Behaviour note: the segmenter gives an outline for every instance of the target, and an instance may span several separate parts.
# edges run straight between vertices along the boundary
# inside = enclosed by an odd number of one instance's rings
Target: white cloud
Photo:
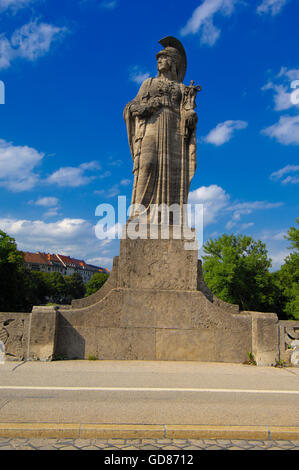
[[[138,66],[133,66],[131,69],[129,76],[130,81],[134,82],[139,85],[141,85],[146,79],[150,77],[150,73],[146,72],[143,70]]]
[[[47,223],[40,220],[32,220],[0,219],[0,228],[16,239],[19,249],[27,251],[34,251],[57,252],[64,254],[80,255],[84,253],[84,245],[86,247],[92,243],[96,244],[96,239],[92,225],[88,222],[82,219],[74,219],[66,218],[59,221]],[[84,244],[80,245],[80,240],[84,240]]]
[[[284,236],[288,234],[287,233],[288,229],[279,228],[281,229],[273,229],[271,230],[267,229],[260,232],[255,235],[254,239],[259,239],[265,243],[269,254],[269,256],[272,260],[272,266],[271,271],[275,271],[279,269],[284,262],[285,258],[290,254],[290,250],[288,248],[288,243]]]
[[[0,0],[0,12],[2,12],[8,10],[16,11],[20,9],[28,6],[33,3],[37,1],[38,0]]]
[[[275,105],[274,109],[277,111],[284,111],[291,108],[293,108],[297,113],[299,105],[298,99],[299,97],[299,90],[296,86],[299,82],[299,68],[287,69],[286,67],[282,67],[279,74],[275,78],[275,82],[271,81],[262,88],[264,90],[274,90],[274,101]],[[262,130],[261,133],[277,140],[280,143],[284,145],[299,145],[299,113],[292,115],[282,115],[277,123]],[[290,178],[285,182],[297,182],[295,178]]]
[[[288,86],[282,85],[278,85],[271,82],[270,82],[261,89],[263,90],[270,90],[270,89],[274,90],[275,94],[274,95],[274,101],[275,107],[273,108],[277,111],[281,111],[286,110],[292,107],[293,105],[292,101],[291,100],[291,92]]]
[[[95,189],[94,194],[102,196],[104,196],[109,199],[114,197],[120,194],[121,192],[121,186],[128,186],[133,182],[129,179],[124,179],[120,181],[120,183],[115,184],[108,189],[108,188],[104,190],[96,190]]]
[[[214,25],[213,21],[215,14],[220,14],[228,17],[232,15],[235,9],[236,3],[241,3],[240,0],[204,0],[194,11],[191,17],[181,31],[182,36],[199,33],[201,34],[201,43],[213,46],[220,36],[221,31]]]
[[[86,260],[87,263],[92,265],[106,267],[108,264],[110,267],[113,261],[113,258],[109,257],[97,257],[95,258],[90,258]]]
[[[115,248],[115,244],[114,240],[100,240],[96,239],[95,226],[87,220],[66,218],[53,222],[48,222],[40,220],[21,220],[10,218],[0,218],[0,229],[16,239],[18,249],[24,251],[36,252],[57,253],[67,255],[90,262],[93,261],[95,265],[98,261],[102,260],[100,264],[111,267]],[[107,245],[111,246],[111,256],[100,257],[103,252],[102,248]],[[105,250],[106,255],[108,250]]]
[[[14,60],[21,58],[26,60],[33,61],[48,53],[53,43],[61,39],[67,31],[67,28],[63,27],[57,27],[50,24],[42,23],[37,23],[36,21],[32,21],[14,32],[9,41],[3,34],[0,38],[0,69],[8,68]]]
[[[293,99],[296,92],[294,88],[292,88],[292,82],[298,80],[299,80],[299,68],[289,69],[282,67],[279,74],[275,77],[273,81],[268,82],[262,89],[263,91],[268,90],[274,90],[274,109],[277,111],[283,111],[293,107],[299,106],[297,101]]]
[[[275,203],[264,201],[232,202],[229,194],[224,189],[217,185],[212,185],[207,187],[203,186],[189,193],[189,204],[203,204],[204,218],[204,226],[214,223],[219,221],[220,218],[227,218],[226,229],[230,230],[234,227],[239,230],[244,230],[254,224],[252,221],[241,224],[241,217],[245,215],[249,215],[258,210],[268,210],[277,208],[283,205],[281,202]]]
[[[207,187],[205,186],[200,187],[189,194],[189,198],[188,202],[191,204],[203,204],[204,212],[204,224],[205,226],[215,222],[221,212],[229,203],[230,197],[223,188],[217,185],[212,185]]]
[[[98,0],[79,0],[79,5],[86,6],[94,6],[98,7],[103,10],[110,11],[114,10],[118,5],[118,0],[106,0],[102,1]]]
[[[258,6],[257,11],[258,14],[268,14],[268,13],[274,16],[280,12],[283,7],[287,4],[288,0],[263,0],[261,4]]]
[[[299,79],[299,68],[289,69],[285,68],[287,67],[282,67],[278,76],[279,77],[283,77],[283,76],[287,77],[291,81]]]
[[[285,240],[285,237],[287,234],[288,229],[282,229],[278,230],[265,230],[260,233],[259,238],[261,238],[261,240],[268,241],[281,241]]]
[[[250,223],[245,223],[240,226],[239,231],[243,231],[246,230],[251,227],[255,225],[254,224],[253,222],[248,222]]]
[[[275,172],[274,172],[270,175],[270,179],[274,180],[275,181],[280,179],[285,175],[289,174],[290,173],[299,173],[299,165],[286,165],[286,166]],[[298,180],[298,176],[293,177],[289,176],[287,178],[283,180],[283,183],[290,182],[291,182],[292,178],[294,178]]]
[[[270,138],[274,138],[280,143],[284,145],[299,145],[299,114],[295,116],[281,116],[279,121],[275,124],[269,127],[262,130],[262,134],[269,136]]]
[[[97,176],[85,173],[96,172],[101,168],[98,162],[94,161],[83,163],[77,167],[63,167],[56,171],[46,179],[42,179],[36,169],[43,159],[45,154],[27,146],[17,146],[0,138],[0,186],[15,192],[30,190],[35,187],[38,183],[43,183],[56,184],[61,187],[67,186],[70,187],[77,187],[89,184],[93,179],[107,177],[106,173]],[[57,198],[41,198],[38,205],[42,205],[46,206],[50,200],[54,200]],[[123,180],[121,184],[126,185],[128,180]]]
[[[202,139],[206,142],[218,146],[222,145],[227,142],[232,138],[233,134],[236,130],[241,130],[247,128],[248,124],[247,122],[239,120],[228,120],[224,122],[217,125],[215,129],[211,130],[207,136]]]
[[[273,248],[268,249],[269,257],[272,261],[272,266],[271,271],[275,271],[279,270],[283,263],[284,264],[285,259],[290,253],[287,249]]]
[[[47,218],[56,217],[58,216],[59,208],[59,199],[55,197],[42,197],[33,203],[36,205],[41,207],[48,208],[48,210],[43,214],[43,218]]]
[[[58,198],[54,197],[41,197],[43,198],[39,198],[35,203],[36,205],[44,207],[50,207],[57,206],[58,202],[59,202]]]
[[[51,208],[43,214],[43,218],[48,218],[57,217],[58,215],[59,208],[57,207],[53,207]]]
[[[282,181],[282,184],[299,184],[299,175],[295,176],[289,176]]]
[[[104,1],[100,4],[101,8],[108,10],[112,10],[116,8],[118,4],[118,1],[116,0],[106,0],[108,1]]]
[[[100,169],[98,162],[94,161],[95,162],[84,163],[77,167],[63,167],[56,171],[51,175],[47,178],[47,182],[51,184],[56,184],[61,187],[77,187],[89,184],[93,180],[97,177],[93,175],[86,176],[85,172],[88,171],[96,170]]]
[[[120,183],[120,185],[125,186],[127,186],[131,184],[133,182],[129,179],[122,179]]]
[[[19,191],[30,190],[36,185],[39,180],[39,175],[34,172],[34,170],[41,162],[45,154],[39,152],[36,150],[27,146],[17,146],[2,139],[0,139],[0,186],[1,186],[13,191]]]

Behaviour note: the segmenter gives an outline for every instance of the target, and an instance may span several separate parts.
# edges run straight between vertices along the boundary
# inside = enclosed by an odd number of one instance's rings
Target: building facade
[[[52,272],[59,272],[64,276],[68,276],[79,273],[85,285],[90,280],[94,273],[104,273],[109,274],[109,270],[106,268],[95,266],[85,263],[85,261],[58,254],[51,254],[36,252],[38,253],[23,252],[24,261],[26,266],[29,270],[51,273]]]

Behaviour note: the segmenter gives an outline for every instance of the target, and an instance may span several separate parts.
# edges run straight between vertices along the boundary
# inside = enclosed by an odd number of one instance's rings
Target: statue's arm
[[[152,79],[150,78],[145,80],[141,86],[136,98],[127,104],[124,111],[124,115],[129,114],[134,117],[138,117],[142,119],[145,119],[155,113],[161,106],[160,100],[151,97],[150,90]]]
[[[126,123],[129,143],[130,148],[132,157],[134,161],[134,168],[138,163],[138,156],[140,152],[141,141],[143,137],[145,129],[146,119],[150,114],[147,103],[149,94],[150,86],[153,79],[147,79],[141,86],[139,91],[136,97],[125,106],[124,111],[124,119]]]
[[[196,94],[194,87],[188,87],[182,84],[181,91],[182,89],[182,99],[181,110],[185,128],[186,135],[189,135],[196,131],[196,128],[198,120],[198,116],[195,110],[196,104],[195,102]]]

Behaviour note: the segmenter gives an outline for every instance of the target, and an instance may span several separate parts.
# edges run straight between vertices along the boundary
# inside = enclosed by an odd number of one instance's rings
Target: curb
[[[118,425],[110,424],[82,424],[40,423],[0,423],[0,438],[44,438],[99,439],[178,439],[191,440],[212,439],[239,440],[299,440],[299,427],[261,426],[227,426],[205,425],[148,425],[122,424]]]

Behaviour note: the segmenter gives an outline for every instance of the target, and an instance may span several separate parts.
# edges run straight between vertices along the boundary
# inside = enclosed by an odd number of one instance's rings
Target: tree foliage
[[[203,266],[204,278],[206,283],[213,293],[222,300],[231,303],[239,304],[242,310],[271,311],[275,308],[277,301],[278,293],[271,276],[269,269],[271,266],[271,259],[269,259],[266,247],[261,241],[255,241],[249,236],[237,235],[224,235],[215,240],[210,239],[204,246]]]
[[[299,229],[295,227],[291,227],[288,232],[286,239],[291,242],[290,248],[294,250],[284,261],[284,263],[279,271],[275,275],[275,280],[276,284],[280,290],[283,298],[283,311],[288,318],[296,320],[299,320]],[[297,224],[299,224],[299,218],[297,218]]]
[[[88,283],[86,285],[86,294],[84,295],[88,296],[93,294],[103,286],[107,279],[108,279],[109,275],[105,273],[94,273],[92,277]]]
[[[14,239],[10,237],[4,232],[0,230],[0,310],[5,311],[9,311],[13,309],[17,311],[21,311],[23,304],[23,300],[25,297],[26,286],[24,282],[25,272],[23,264],[23,259],[22,255],[18,250]]]

